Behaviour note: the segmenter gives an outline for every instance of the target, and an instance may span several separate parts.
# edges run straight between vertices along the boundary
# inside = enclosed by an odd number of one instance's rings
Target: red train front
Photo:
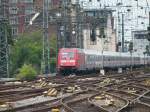
[[[70,73],[75,72],[80,68],[80,64],[81,66],[84,62],[84,58],[83,60],[84,56],[83,58],[83,53],[79,53],[80,50],[76,48],[63,48],[59,50],[58,57],[58,62],[57,66],[58,68],[58,72],[66,74]]]

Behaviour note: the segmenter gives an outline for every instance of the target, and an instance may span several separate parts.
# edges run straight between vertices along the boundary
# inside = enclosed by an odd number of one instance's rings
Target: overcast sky
[[[86,8],[95,9],[96,7],[96,9],[100,8],[104,8],[104,6],[109,6],[109,8],[113,8],[117,12],[118,10],[124,13],[125,13],[125,33],[126,39],[131,39],[131,30],[146,30],[149,23],[149,18],[148,20],[149,15],[148,14],[150,10],[149,6],[150,4],[150,0],[90,0],[93,2],[89,2],[89,0],[80,0],[83,7]],[[124,5],[122,5],[123,7],[118,7],[118,9],[116,5],[117,3],[121,3]],[[114,16],[116,19],[117,22],[117,17],[118,17],[117,13],[114,13]],[[132,10],[129,12],[126,10],[128,9]],[[129,7],[124,7],[125,6],[131,6]],[[116,21],[116,25],[117,27],[117,23]]]

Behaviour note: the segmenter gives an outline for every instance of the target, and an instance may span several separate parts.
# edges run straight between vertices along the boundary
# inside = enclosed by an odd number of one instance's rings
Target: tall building
[[[12,34],[14,37],[18,35],[19,34],[24,32],[26,28],[26,25],[29,24],[29,21],[32,16],[33,15],[35,11],[34,10],[34,0],[9,0],[9,20],[10,24],[12,27]]]

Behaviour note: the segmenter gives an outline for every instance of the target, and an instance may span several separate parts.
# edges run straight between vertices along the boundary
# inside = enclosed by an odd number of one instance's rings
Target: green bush
[[[32,80],[36,78],[37,74],[36,70],[34,69],[32,65],[28,65],[24,64],[19,70],[19,74],[15,77],[18,79],[23,80]]]

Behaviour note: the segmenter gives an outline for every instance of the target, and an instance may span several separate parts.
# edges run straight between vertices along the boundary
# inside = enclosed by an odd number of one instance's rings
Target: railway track
[[[150,106],[146,105],[142,103],[136,103],[138,102],[134,103],[130,105],[124,109],[119,112],[150,112]]]
[[[139,97],[139,101],[146,104],[150,106],[150,97],[146,97],[144,96],[140,98]]]
[[[8,107],[4,109],[0,107],[0,112],[51,112],[54,110],[59,110],[59,112],[150,112],[150,86],[145,84],[145,80],[150,79],[150,75],[148,74],[145,75],[141,74],[133,74],[129,76],[126,74],[124,75],[120,74],[115,75],[101,76],[99,75],[89,76],[76,76],[58,77],[58,76],[50,78],[42,78],[42,80],[48,84],[46,86],[39,88],[33,88],[32,85],[36,85],[38,82],[37,80],[30,82],[22,84],[16,85],[6,85],[4,82],[0,84],[4,88],[0,88],[0,101],[5,102],[10,102],[16,104],[22,103],[21,105]],[[56,89],[58,93],[57,96],[44,96],[43,92],[48,91],[51,87]],[[146,110],[139,111],[144,107]],[[71,88],[71,92],[70,89],[68,89]]]
[[[68,112],[101,112],[102,110],[102,109],[95,105],[91,104],[88,100],[88,98],[92,96],[94,93],[95,95],[95,91],[93,90],[87,90],[89,91],[85,91],[78,94],[73,95],[69,97],[61,99],[61,102],[64,108],[65,108],[64,110]]]
[[[139,95],[137,95],[123,91],[119,90],[110,90],[106,92],[113,94],[114,95],[116,95],[122,98],[126,99],[130,102],[131,102],[139,97],[137,96]]]
[[[127,86],[122,86],[117,89],[124,91],[128,93],[133,93],[134,94],[141,95],[147,91],[149,91],[147,89],[136,86],[130,85],[125,85]]]
[[[107,92],[103,92],[105,93],[97,94],[89,98],[89,100],[92,104],[96,105],[101,108],[107,112],[117,112],[122,109],[126,107],[129,103],[128,101],[118,96],[111,94]]]
[[[18,112],[47,112],[55,108],[59,108],[60,109],[61,108],[60,99],[60,98],[57,99],[48,101],[36,104],[26,106],[18,108],[13,109],[13,111]]]

